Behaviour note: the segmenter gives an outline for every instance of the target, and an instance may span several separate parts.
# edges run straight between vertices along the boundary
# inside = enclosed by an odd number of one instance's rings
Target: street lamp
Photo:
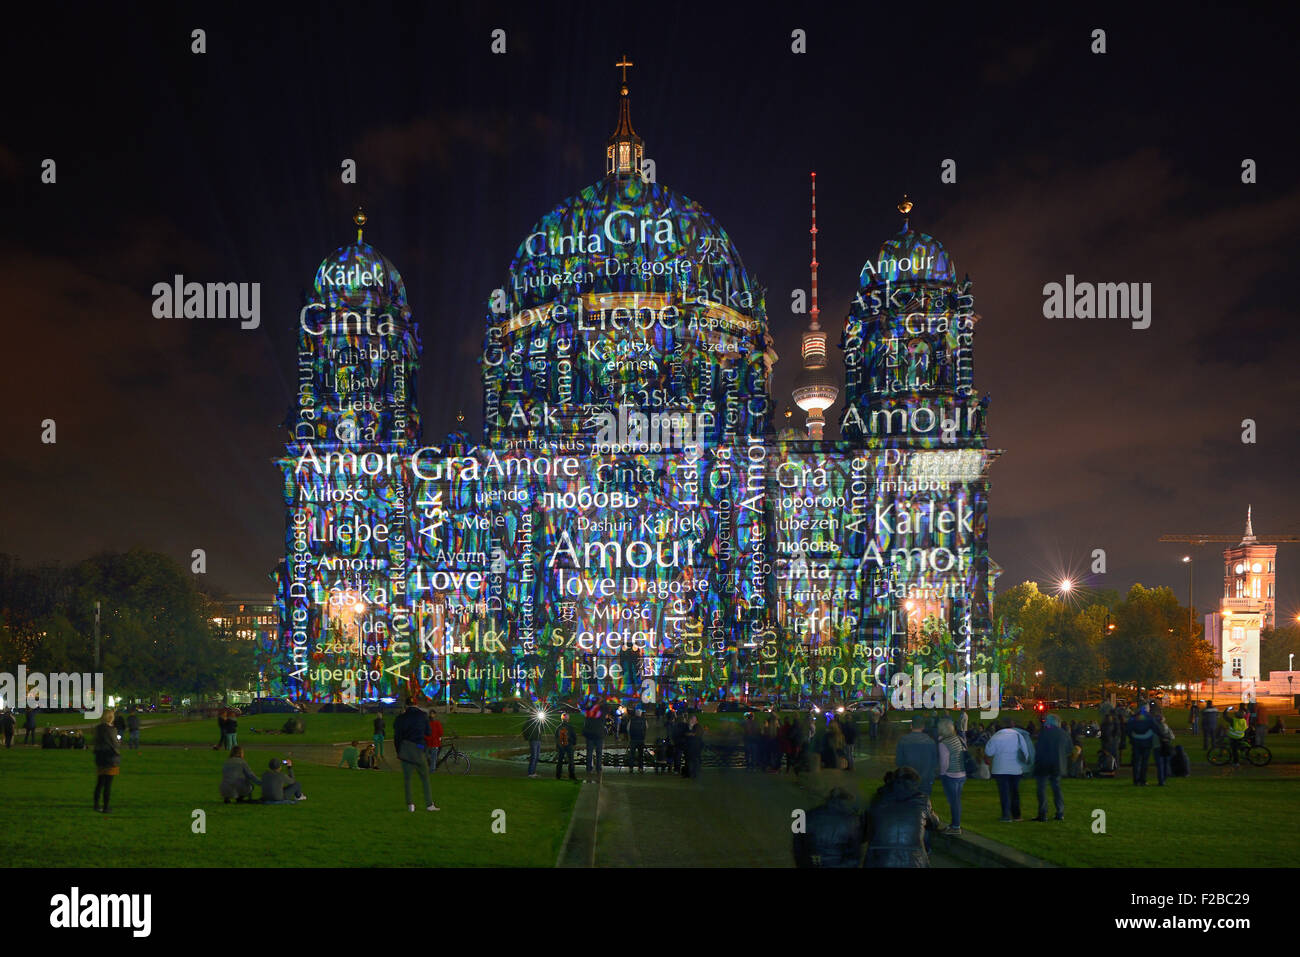
[[[1188,565],[1189,573],[1189,642],[1194,633],[1194,578],[1193,574],[1194,564],[1194,559],[1190,556],[1183,556],[1182,562]],[[1191,692],[1189,683],[1188,691],[1189,701]]]

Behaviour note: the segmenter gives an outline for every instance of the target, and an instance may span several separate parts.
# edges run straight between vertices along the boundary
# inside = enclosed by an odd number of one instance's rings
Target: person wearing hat
[[[1157,742],[1156,724],[1151,720],[1147,705],[1142,705],[1134,716],[1127,721],[1126,730],[1132,749],[1132,767],[1133,781],[1136,786],[1146,786],[1146,775],[1153,748]]]
[[[261,778],[262,800],[264,804],[287,803],[306,800],[306,796],[302,793],[301,785],[294,779],[291,761],[273,758],[269,761],[268,770]]]

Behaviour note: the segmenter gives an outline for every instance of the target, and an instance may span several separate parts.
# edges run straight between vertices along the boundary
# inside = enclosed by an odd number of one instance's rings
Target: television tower
[[[827,367],[827,334],[819,325],[818,286],[818,264],[816,250],[816,174],[812,171],[811,242],[812,251],[811,270],[811,300],[809,328],[802,335],[802,353],[803,367],[798,376],[792,394],[795,404],[806,413],[806,426],[809,437],[816,440],[824,439],[825,410],[835,403],[840,389]]]

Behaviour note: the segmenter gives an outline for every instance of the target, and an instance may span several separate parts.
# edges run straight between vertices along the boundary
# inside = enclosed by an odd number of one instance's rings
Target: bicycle
[[[1272,752],[1266,747],[1243,739],[1237,753],[1243,754],[1248,762],[1257,767],[1264,767],[1271,762]],[[1232,750],[1229,742],[1224,740],[1210,748],[1206,753],[1206,758],[1209,763],[1216,766],[1224,766],[1232,761]]]
[[[466,753],[459,750],[456,746],[457,737],[452,735],[445,747],[445,752],[441,747],[435,766],[435,771],[439,768],[446,766],[450,773],[468,774],[470,770],[470,758]]]

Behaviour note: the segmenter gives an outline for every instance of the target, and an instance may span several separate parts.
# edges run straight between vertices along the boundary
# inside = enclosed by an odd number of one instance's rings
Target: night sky
[[[332,5],[291,10],[260,4],[49,9],[7,25],[2,45],[8,92],[0,142],[0,289],[5,301],[0,549],[27,561],[76,560],[102,549],[155,548],[188,565],[192,548],[207,550],[206,588],[270,595],[269,573],[283,553],[284,513],[276,457],[293,394],[296,316],[322,258],[354,237],[353,208],[366,206],[366,237],[401,270],[425,346],[419,387],[426,443],[438,443],[463,409],[474,431],[482,424],[478,366],[486,301],[530,227],[551,207],[604,175],[604,144],[616,121],[619,56],[629,55],[632,119],[663,184],[702,203],[727,230],[768,298],[778,410],[788,404],[805,317],[790,315],[790,289],[808,286],[808,171],[818,171],[821,314],[837,335],[862,266],[899,227],[902,193],[915,201],[911,224],[941,239],[977,297],[976,388],[991,396],[990,447],[1006,450],[991,472],[989,552],[1006,570],[999,587],[1072,573],[1098,587],[1168,584],[1187,600],[1186,547],[1155,541],[1169,532],[1241,533],[1248,502],[1259,534],[1300,532],[1296,494],[1299,327],[1293,302],[1300,228],[1294,44],[1279,14],[1222,7],[1178,14],[1038,11],[1030,17],[875,3],[852,14],[829,4],[723,15],[695,3],[614,6]],[[261,282],[261,328],[241,331],[238,320],[154,319],[151,288],[178,273],[195,282]],[[1042,286],[1070,274],[1080,281],[1152,283],[1152,326],[1135,331],[1125,319],[1044,319]],[[1278,618],[1300,612],[1300,545],[1280,546]],[[1221,592],[1221,545],[1195,549],[1198,607]],[[1107,549],[1108,575],[1088,576],[1093,548]],[[340,183],[342,159],[357,160],[358,185]],[[41,420],[57,420],[57,445],[41,444]],[[207,54],[190,53],[192,29],[207,30]],[[490,53],[492,29],[507,30],[507,54]],[[1106,29],[1107,53],[1090,53],[1092,29]],[[957,184],[940,183],[941,162],[956,159]],[[791,53],[792,29],[807,31],[807,54]],[[40,183],[44,158],[56,159],[57,184]],[[1256,420],[1258,443],[1241,443],[1242,419]],[[1258,183],[1241,183],[1244,158],[1258,162]]]

